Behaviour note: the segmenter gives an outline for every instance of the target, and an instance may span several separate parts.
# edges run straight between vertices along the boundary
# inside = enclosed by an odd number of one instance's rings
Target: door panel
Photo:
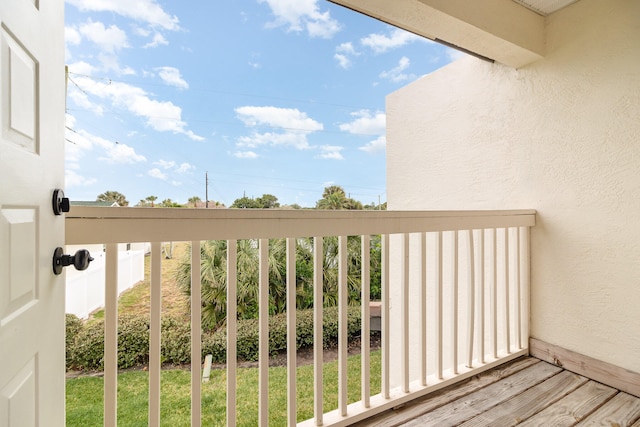
[[[0,0],[0,427],[44,426],[63,427],[65,422],[64,275],[55,276],[52,271],[52,257],[55,247],[64,245],[64,217],[54,215],[51,205],[53,189],[64,187],[64,21],[62,0],[10,0]]]
[[[3,99],[7,104],[7,108],[3,108],[3,121],[6,125],[8,139],[21,145],[32,152],[36,152],[36,102],[38,91],[36,75],[37,65],[31,54],[15,40],[6,28],[2,28],[1,47],[5,57],[2,61],[4,65],[2,72],[3,78],[3,86],[9,89]]]
[[[0,258],[0,269],[2,276],[2,283],[9,283],[7,287],[0,287],[0,325],[6,324],[12,313],[33,302],[36,297],[36,279],[35,275],[36,265],[36,217],[34,209],[1,209],[0,214],[0,226],[3,230],[2,235],[7,237],[0,244],[4,247],[0,248],[0,254],[9,254]]]
[[[7,414],[8,421],[8,425],[30,427],[36,425],[36,417],[37,409],[35,403],[36,388],[35,379],[35,365],[33,360],[30,360],[5,387],[0,394],[0,414]]]

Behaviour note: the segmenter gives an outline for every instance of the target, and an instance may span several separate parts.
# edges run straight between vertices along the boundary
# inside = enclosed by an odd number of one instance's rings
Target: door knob
[[[94,260],[90,255],[89,251],[85,249],[80,249],[73,255],[65,255],[63,252],[63,248],[57,247],[54,252],[53,259],[53,272],[57,275],[61,274],[63,267],[73,265],[76,269],[81,271],[87,269],[90,262]]]
[[[53,193],[52,203],[52,207],[55,215],[59,215],[69,212],[70,208],[70,202],[68,198],[64,197],[64,192],[60,189],[55,189]]]

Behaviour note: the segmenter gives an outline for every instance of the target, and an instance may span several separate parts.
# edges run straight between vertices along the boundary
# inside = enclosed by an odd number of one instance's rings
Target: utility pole
[[[206,171],[205,174],[205,207],[208,208],[208,171]]]
[[[378,210],[381,210],[380,195],[378,195]]]

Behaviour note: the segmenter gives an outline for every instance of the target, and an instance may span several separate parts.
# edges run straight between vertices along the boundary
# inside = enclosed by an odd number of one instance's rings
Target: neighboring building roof
[[[70,201],[70,205],[73,206],[84,206],[105,207],[120,207],[120,206],[117,202],[103,201]]]

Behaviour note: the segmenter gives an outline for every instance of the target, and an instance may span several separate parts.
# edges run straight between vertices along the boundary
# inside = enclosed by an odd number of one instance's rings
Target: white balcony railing
[[[191,339],[192,347],[191,426],[201,426],[201,362],[200,242],[206,240],[228,240],[227,353],[227,425],[236,425],[236,275],[235,242],[240,239],[258,240],[261,265],[260,292],[259,425],[268,425],[268,238],[287,238],[287,278],[294,278],[296,238],[314,237],[314,337],[314,417],[301,423],[305,425],[348,425],[528,353],[529,303],[529,228],[535,224],[535,210],[418,212],[410,211],[225,210],[73,207],[66,219],[66,244],[106,243],[104,426],[117,426],[117,244],[123,242],[152,242],[149,386],[149,426],[160,426],[161,242],[190,241],[192,246]],[[347,404],[347,300],[346,236],[362,236],[363,248],[368,248],[370,235],[382,235],[382,346],[381,393],[370,396],[369,350],[368,251],[363,249],[362,276],[362,385],[360,401]],[[339,236],[339,288],[338,409],[324,413],[322,398],[322,239],[327,236]],[[295,310],[288,310],[288,425],[296,425],[296,363]],[[287,303],[295,304],[295,283],[287,279]]]

